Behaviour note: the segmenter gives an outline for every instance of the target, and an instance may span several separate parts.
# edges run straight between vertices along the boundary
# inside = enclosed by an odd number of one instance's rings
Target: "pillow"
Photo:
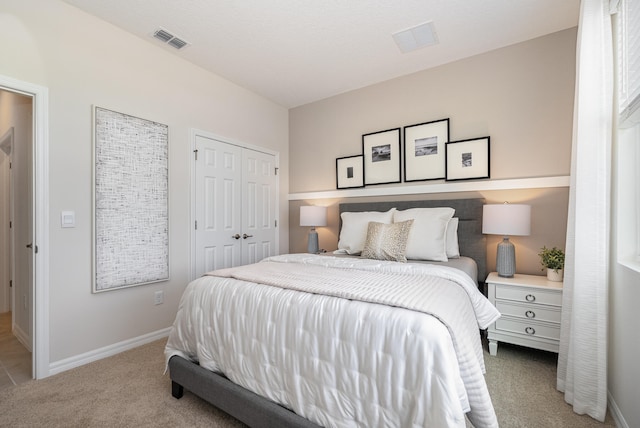
[[[458,237],[458,228],[459,218],[455,217],[448,221],[446,232],[446,252],[447,258],[458,258],[460,257]]]
[[[407,261],[406,254],[407,241],[413,220],[409,220],[403,222],[388,224],[373,222],[369,222],[366,240],[360,257],[372,259],[403,262]]]
[[[360,254],[364,246],[367,234],[367,230],[369,222],[377,222],[387,224],[393,223],[393,214],[395,207],[386,212],[344,212],[341,214],[342,224],[339,237],[338,248],[334,253],[339,254]]]
[[[401,222],[413,219],[414,221],[408,238],[406,256],[409,259],[419,260],[446,261],[448,260],[446,252],[446,231],[448,222],[452,218],[455,211],[453,208],[441,207],[443,208],[414,208],[401,211],[396,211],[393,216],[395,222]]]

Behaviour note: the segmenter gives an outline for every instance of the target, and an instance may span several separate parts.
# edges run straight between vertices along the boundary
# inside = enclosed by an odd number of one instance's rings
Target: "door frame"
[[[32,226],[34,247],[38,253],[34,253],[33,262],[32,325],[32,377],[36,379],[44,378],[49,376],[49,249],[49,190],[47,185],[49,173],[49,160],[48,151],[49,147],[48,94],[48,88],[2,75],[0,75],[0,89],[32,97],[33,154],[32,165],[33,201]]]
[[[189,277],[189,282],[195,279],[196,265],[196,238],[195,234],[196,208],[196,163],[194,153],[196,146],[196,137],[200,136],[243,148],[272,155],[275,157],[275,167],[279,170],[279,163],[280,157],[279,152],[250,144],[236,141],[202,130],[191,128],[189,138],[190,142],[189,146],[190,172],[190,220],[187,226],[190,229],[188,235],[190,240],[189,244],[190,252],[189,256],[190,260]],[[280,196],[280,176],[277,174],[276,185],[275,205],[276,211],[275,216],[278,226],[275,236],[275,253],[279,255],[280,227],[280,208],[279,204]]]

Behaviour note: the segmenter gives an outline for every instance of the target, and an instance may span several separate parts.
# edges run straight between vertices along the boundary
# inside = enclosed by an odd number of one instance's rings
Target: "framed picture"
[[[446,178],[445,161],[445,145],[449,140],[449,118],[404,127],[404,181],[406,182],[442,179]]]
[[[480,138],[450,142],[446,144],[446,180],[450,181],[457,180],[490,178],[490,136]]]
[[[357,155],[355,156],[336,158],[336,177],[337,189],[355,188],[364,187],[363,155]]]
[[[161,281],[169,280],[168,165],[168,126],[155,122],[95,106],[94,111],[94,128],[93,209],[94,213],[93,236],[93,292],[100,292]]]
[[[400,182],[400,128],[391,129],[363,135],[362,138],[364,170],[364,185],[397,183]]]

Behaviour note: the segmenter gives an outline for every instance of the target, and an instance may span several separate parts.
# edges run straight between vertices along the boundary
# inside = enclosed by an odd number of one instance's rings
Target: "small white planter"
[[[554,270],[548,268],[547,271],[547,279],[551,281],[559,282],[563,281],[563,269]]]

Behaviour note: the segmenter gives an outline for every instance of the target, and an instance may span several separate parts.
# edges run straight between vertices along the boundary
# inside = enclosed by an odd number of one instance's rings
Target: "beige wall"
[[[335,158],[362,154],[362,134],[445,118],[450,118],[450,141],[490,135],[491,139],[491,179],[568,175],[570,171],[570,161],[574,84],[576,29],[570,29],[379,84],[292,109],[290,113],[290,191],[294,193],[335,189]]]
[[[0,66],[0,74],[49,89],[49,236],[50,254],[44,255],[50,261],[49,294],[50,361],[56,362],[126,341],[170,327],[175,317],[180,297],[188,281],[190,224],[189,219],[190,129],[197,128],[232,140],[266,148],[280,153],[281,251],[288,251],[288,110],[249,91],[189,63],[159,47],[153,40],[142,40],[58,0],[4,0],[0,12],[0,51],[4,54]],[[170,281],[96,294],[91,294],[92,152],[92,108],[93,104],[169,125],[169,155]],[[68,229],[60,228],[61,210],[75,210],[77,227]],[[155,290],[164,290],[164,304],[154,306],[153,297]]]
[[[290,189],[292,193],[302,193],[335,190],[335,158],[362,153],[361,134],[445,118],[450,118],[450,137],[452,141],[489,135],[491,139],[491,180],[570,175],[570,164],[575,66],[576,29],[570,29],[560,32],[382,83],[295,108],[290,111]],[[532,204],[532,236],[512,238],[518,251],[517,270],[522,273],[541,274],[537,252],[543,245],[565,247],[568,187],[559,188],[445,193],[402,196],[404,200],[423,199],[451,199],[463,197],[483,197],[489,202],[517,202]],[[290,250],[294,252],[305,251],[307,228],[298,227],[299,205],[314,204],[330,206],[330,226],[318,229],[321,247],[331,251],[337,247],[337,204],[341,198],[326,200],[292,200],[290,204]],[[495,250],[499,237],[488,236],[488,269],[495,269]],[[443,181],[395,184],[387,187],[437,184],[442,185]],[[382,186],[367,186],[363,200],[368,200],[366,190],[378,189]],[[371,199],[400,199],[396,195]]]
[[[387,196],[352,198],[347,202],[364,202],[386,200],[443,200],[442,205],[446,206],[446,199],[469,198],[484,198],[487,203],[500,203],[507,201],[514,203],[526,203],[532,205],[532,223],[530,236],[510,238],[516,247],[517,265],[517,272],[538,275],[543,274],[537,253],[542,246],[564,248],[567,222],[568,188],[553,188],[551,189],[535,189],[471,192],[464,192],[443,194]],[[290,240],[290,251],[295,252],[306,252],[308,227],[295,227],[299,222],[299,206],[304,205],[319,205],[328,207],[327,227],[317,227],[320,248],[330,251],[337,248],[339,218],[338,203],[348,201],[344,199],[321,199],[319,200],[301,200],[291,201],[289,214],[291,227]],[[495,270],[497,245],[503,237],[488,235],[487,240],[487,268],[491,271]]]
[[[640,427],[640,412],[637,390],[640,379],[640,332],[637,321],[640,296],[640,260],[638,256],[637,238],[640,231],[638,220],[640,216],[637,205],[638,196],[637,177],[640,154],[640,125],[636,125],[634,140],[633,136],[634,130],[619,131],[613,146],[612,180],[611,245],[609,297],[608,360],[608,384],[610,393],[625,421],[618,426]]]
[[[640,426],[640,409],[637,391],[640,380],[640,333],[637,320],[638,314],[638,303],[640,299],[640,273],[620,263],[616,250],[618,238],[614,236],[612,244],[611,277],[609,292],[608,365],[608,383],[609,391],[625,420],[627,428]],[[613,234],[618,232],[614,219]]]

